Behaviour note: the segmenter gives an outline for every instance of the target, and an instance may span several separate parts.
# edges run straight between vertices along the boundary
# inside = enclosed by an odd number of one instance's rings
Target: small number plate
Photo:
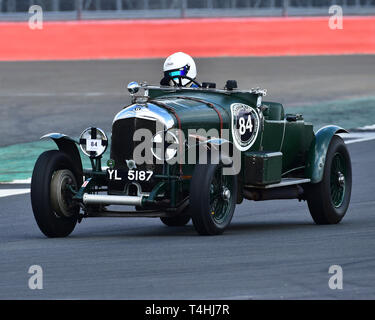
[[[86,150],[91,152],[95,152],[99,151],[102,146],[101,141],[102,140],[96,139],[87,139],[86,144]]]

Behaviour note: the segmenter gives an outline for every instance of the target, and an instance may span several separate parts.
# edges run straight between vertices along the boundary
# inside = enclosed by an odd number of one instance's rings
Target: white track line
[[[24,184],[31,184],[31,178],[26,179],[14,180],[10,182],[0,182],[0,186],[3,185]]]
[[[6,197],[15,195],[26,194],[30,192],[30,189],[0,189],[0,198],[2,197]]]
[[[346,144],[350,144],[363,142],[368,141],[375,140],[375,132],[352,132],[348,134],[344,133],[345,134],[339,134],[345,141]]]
[[[350,144],[362,142],[368,141],[375,140],[375,136],[371,137],[358,139],[356,139],[345,141],[346,144]]]

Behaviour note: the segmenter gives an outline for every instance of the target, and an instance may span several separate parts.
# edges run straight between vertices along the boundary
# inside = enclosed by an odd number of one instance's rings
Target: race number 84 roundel
[[[257,112],[251,107],[245,104],[237,103],[231,104],[232,126],[232,134],[234,143],[237,148],[241,151],[246,151],[253,145],[256,140],[259,130],[259,125],[260,121]]]

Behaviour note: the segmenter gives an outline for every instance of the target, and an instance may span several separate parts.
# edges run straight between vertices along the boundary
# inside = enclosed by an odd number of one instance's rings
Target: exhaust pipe
[[[125,196],[103,195],[99,195],[89,194],[85,193],[83,196],[83,203],[86,205],[94,205],[92,204],[101,205],[129,205],[140,206],[142,205],[142,201],[144,196]]]
[[[292,186],[268,189],[244,189],[243,192],[244,197],[249,200],[259,201],[279,199],[303,199],[304,190],[301,186],[297,185],[298,186]]]

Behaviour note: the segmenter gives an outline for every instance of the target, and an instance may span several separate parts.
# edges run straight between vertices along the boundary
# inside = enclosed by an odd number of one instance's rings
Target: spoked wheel
[[[348,174],[346,166],[346,162],[342,154],[336,152],[333,158],[331,168],[330,186],[331,196],[332,201],[335,208],[339,208],[342,204],[345,199],[345,193],[347,178],[347,174]]]
[[[346,214],[349,204],[351,195],[352,179],[352,173],[350,156],[344,141],[339,136],[334,136],[332,139],[327,153],[325,166],[322,181],[317,184],[313,184],[307,187],[306,191],[308,204],[311,215],[316,224],[332,224],[339,223]]]
[[[41,153],[35,165],[32,177],[31,188],[31,199],[34,216],[41,231],[48,237],[63,237],[67,236],[73,231],[78,219],[79,210],[79,206],[73,202],[73,190],[78,190],[78,182],[82,181],[82,177],[77,174],[75,169],[66,154],[60,151],[54,150]]]
[[[210,201],[211,215],[216,224],[222,224],[227,218],[230,213],[231,209],[231,205],[233,201],[232,194],[231,190],[233,190],[233,179],[231,179],[227,176],[222,175],[222,168],[217,168],[210,186]]]
[[[236,203],[237,195],[237,175],[224,175],[222,165],[218,164],[213,164],[201,165],[197,164],[195,169],[190,188],[190,202],[192,218],[194,226],[199,234],[204,235],[215,235],[223,233],[230,223],[232,219]]]

